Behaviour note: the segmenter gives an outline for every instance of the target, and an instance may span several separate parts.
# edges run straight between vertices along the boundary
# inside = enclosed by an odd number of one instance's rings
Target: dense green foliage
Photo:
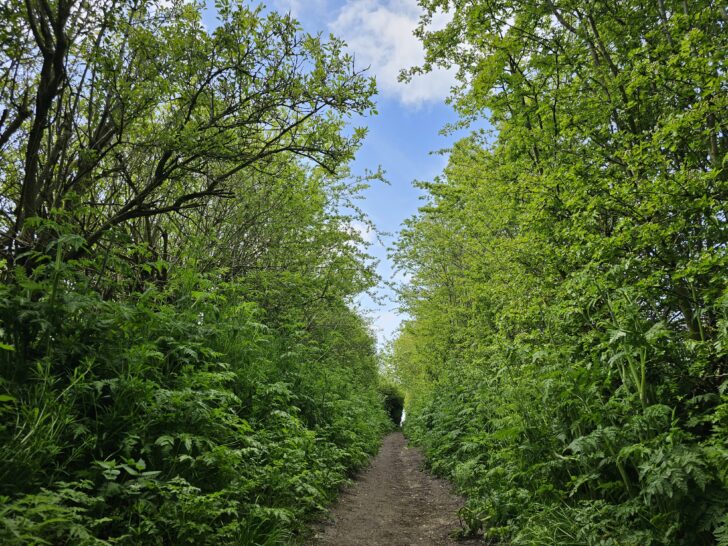
[[[389,381],[382,380],[379,387],[379,391],[382,396],[385,410],[394,425],[400,425],[404,407],[404,394],[396,383]]]
[[[123,544],[249,544],[282,542],[306,514],[323,508],[349,472],[366,462],[386,425],[376,390],[376,367],[371,341],[360,320],[344,306],[324,309],[310,330],[291,323],[272,328],[261,322],[266,313],[257,305],[246,301],[247,286],[181,272],[161,291],[150,287],[121,301],[103,301],[94,290],[60,291],[51,315],[52,282],[20,281],[20,291],[3,291],[2,319],[6,334],[27,346],[3,354],[3,381],[0,483],[3,489],[0,537],[3,544],[40,543],[41,539],[53,544],[94,544],[96,537]]]
[[[395,256],[412,279],[402,290],[402,304],[411,316],[393,346],[390,361],[407,393],[407,432],[426,449],[432,468],[454,479],[469,498],[463,518],[490,541],[543,546],[556,544],[675,545],[728,544],[728,272],[726,206],[728,195],[728,13],[714,0],[640,2],[628,0],[420,0],[430,15],[442,8],[454,16],[444,29],[428,32],[426,16],[419,33],[429,53],[425,67],[458,64],[462,84],[452,99],[465,123],[486,114],[498,134],[470,136],[455,146],[443,176],[423,185],[431,199],[404,228]]]
[[[0,208],[0,238],[0,544],[18,544],[277,544],[292,541],[306,517],[322,509],[345,480],[376,448],[389,423],[379,392],[374,342],[366,323],[352,308],[352,298],[377,282],[364,242],[351,225],[362,219],[352,202],[366,181],[351,181],[346,168],[364,132],[347,128],[346,116],[371,111],[372,81],[357,71],[337,40],[305,35],[290,18],[218,2],[220,26],[210,33],[201,26],[201,6],[187,2],[116,1],[102,2],[13,0],[0,4]]]

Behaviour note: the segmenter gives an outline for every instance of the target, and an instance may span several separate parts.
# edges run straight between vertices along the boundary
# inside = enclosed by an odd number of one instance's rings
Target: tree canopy
[[[464,124],[486,115],[495,134],[477,133],[455,144],[443,175],[424,185],[430,202],[407,223],[395,252],[399,265],[412,276],[401,292],[402,305],[412,317],[402,329],[389,357],[408,393],[408,421],[412,435],[427,447],[433,468],[455,479],[470,497],[465,519],[488,538],[522,544],[727,544],[726,415],[726,359],[728,143],[727,16],[724,8],[712,1],[476,1],[421,0],[426,13],[418,32],[427,51],[426,64],[409,71],[410,75],[439,66],[457,66],[460,84],[451,99]],[[433,15],[442,9],[453,16],[445,28],[432,31],[427,26]]]

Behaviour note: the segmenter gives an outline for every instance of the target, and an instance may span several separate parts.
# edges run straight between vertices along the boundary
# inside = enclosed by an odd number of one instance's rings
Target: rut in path
[[[457,511],[462,505],[462,500],[453,494],[449,483],[426,474],[422,469],[423,458],[419,450],[407,447],[403,435],[398,432],[386,436],[379,453],[368,470],[341,497],[331,512],[327,522],[319,526],[309,546],[413,546],[476,545],[477,541],[457,541],[449,536],[460,528]]]

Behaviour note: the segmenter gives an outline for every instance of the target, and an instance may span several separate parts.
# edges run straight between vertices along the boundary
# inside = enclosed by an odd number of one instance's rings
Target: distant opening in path
[[[404,396],[395,385],[380,385],[380,391],[384,398],[384,406],[387,413],[395,425],[400,425],[402,415],[404,406]]]

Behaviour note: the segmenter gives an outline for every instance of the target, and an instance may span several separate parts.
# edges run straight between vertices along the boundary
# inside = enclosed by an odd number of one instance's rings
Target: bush
[[[162,292],[152,287],[123,301],[105,301],[92,291],[69,290],[57,295],[51,315],[48,287],[42,283],[4,290],[0,311],[5,340],[22,340],[14,349],[2,351],[2,391],[0,420],[0,491],[4,502],[0,517],[0,541],[6,544],[50,543],[59,544],[263,544],[284,543],[300,530],[303,522],[330,502],[340,485],[375,452],[387,421],[376,390],[376,369],[372,355],[339,360],[334,353],[318,364],[304,333],[294,329],[284,334],[263,324],[259,306],[241,300],[241,287],[198,277],[191,292],[183,288],[191,282],[187,272]],[[360,319],[351,319],[348,326],[363,328]]]

